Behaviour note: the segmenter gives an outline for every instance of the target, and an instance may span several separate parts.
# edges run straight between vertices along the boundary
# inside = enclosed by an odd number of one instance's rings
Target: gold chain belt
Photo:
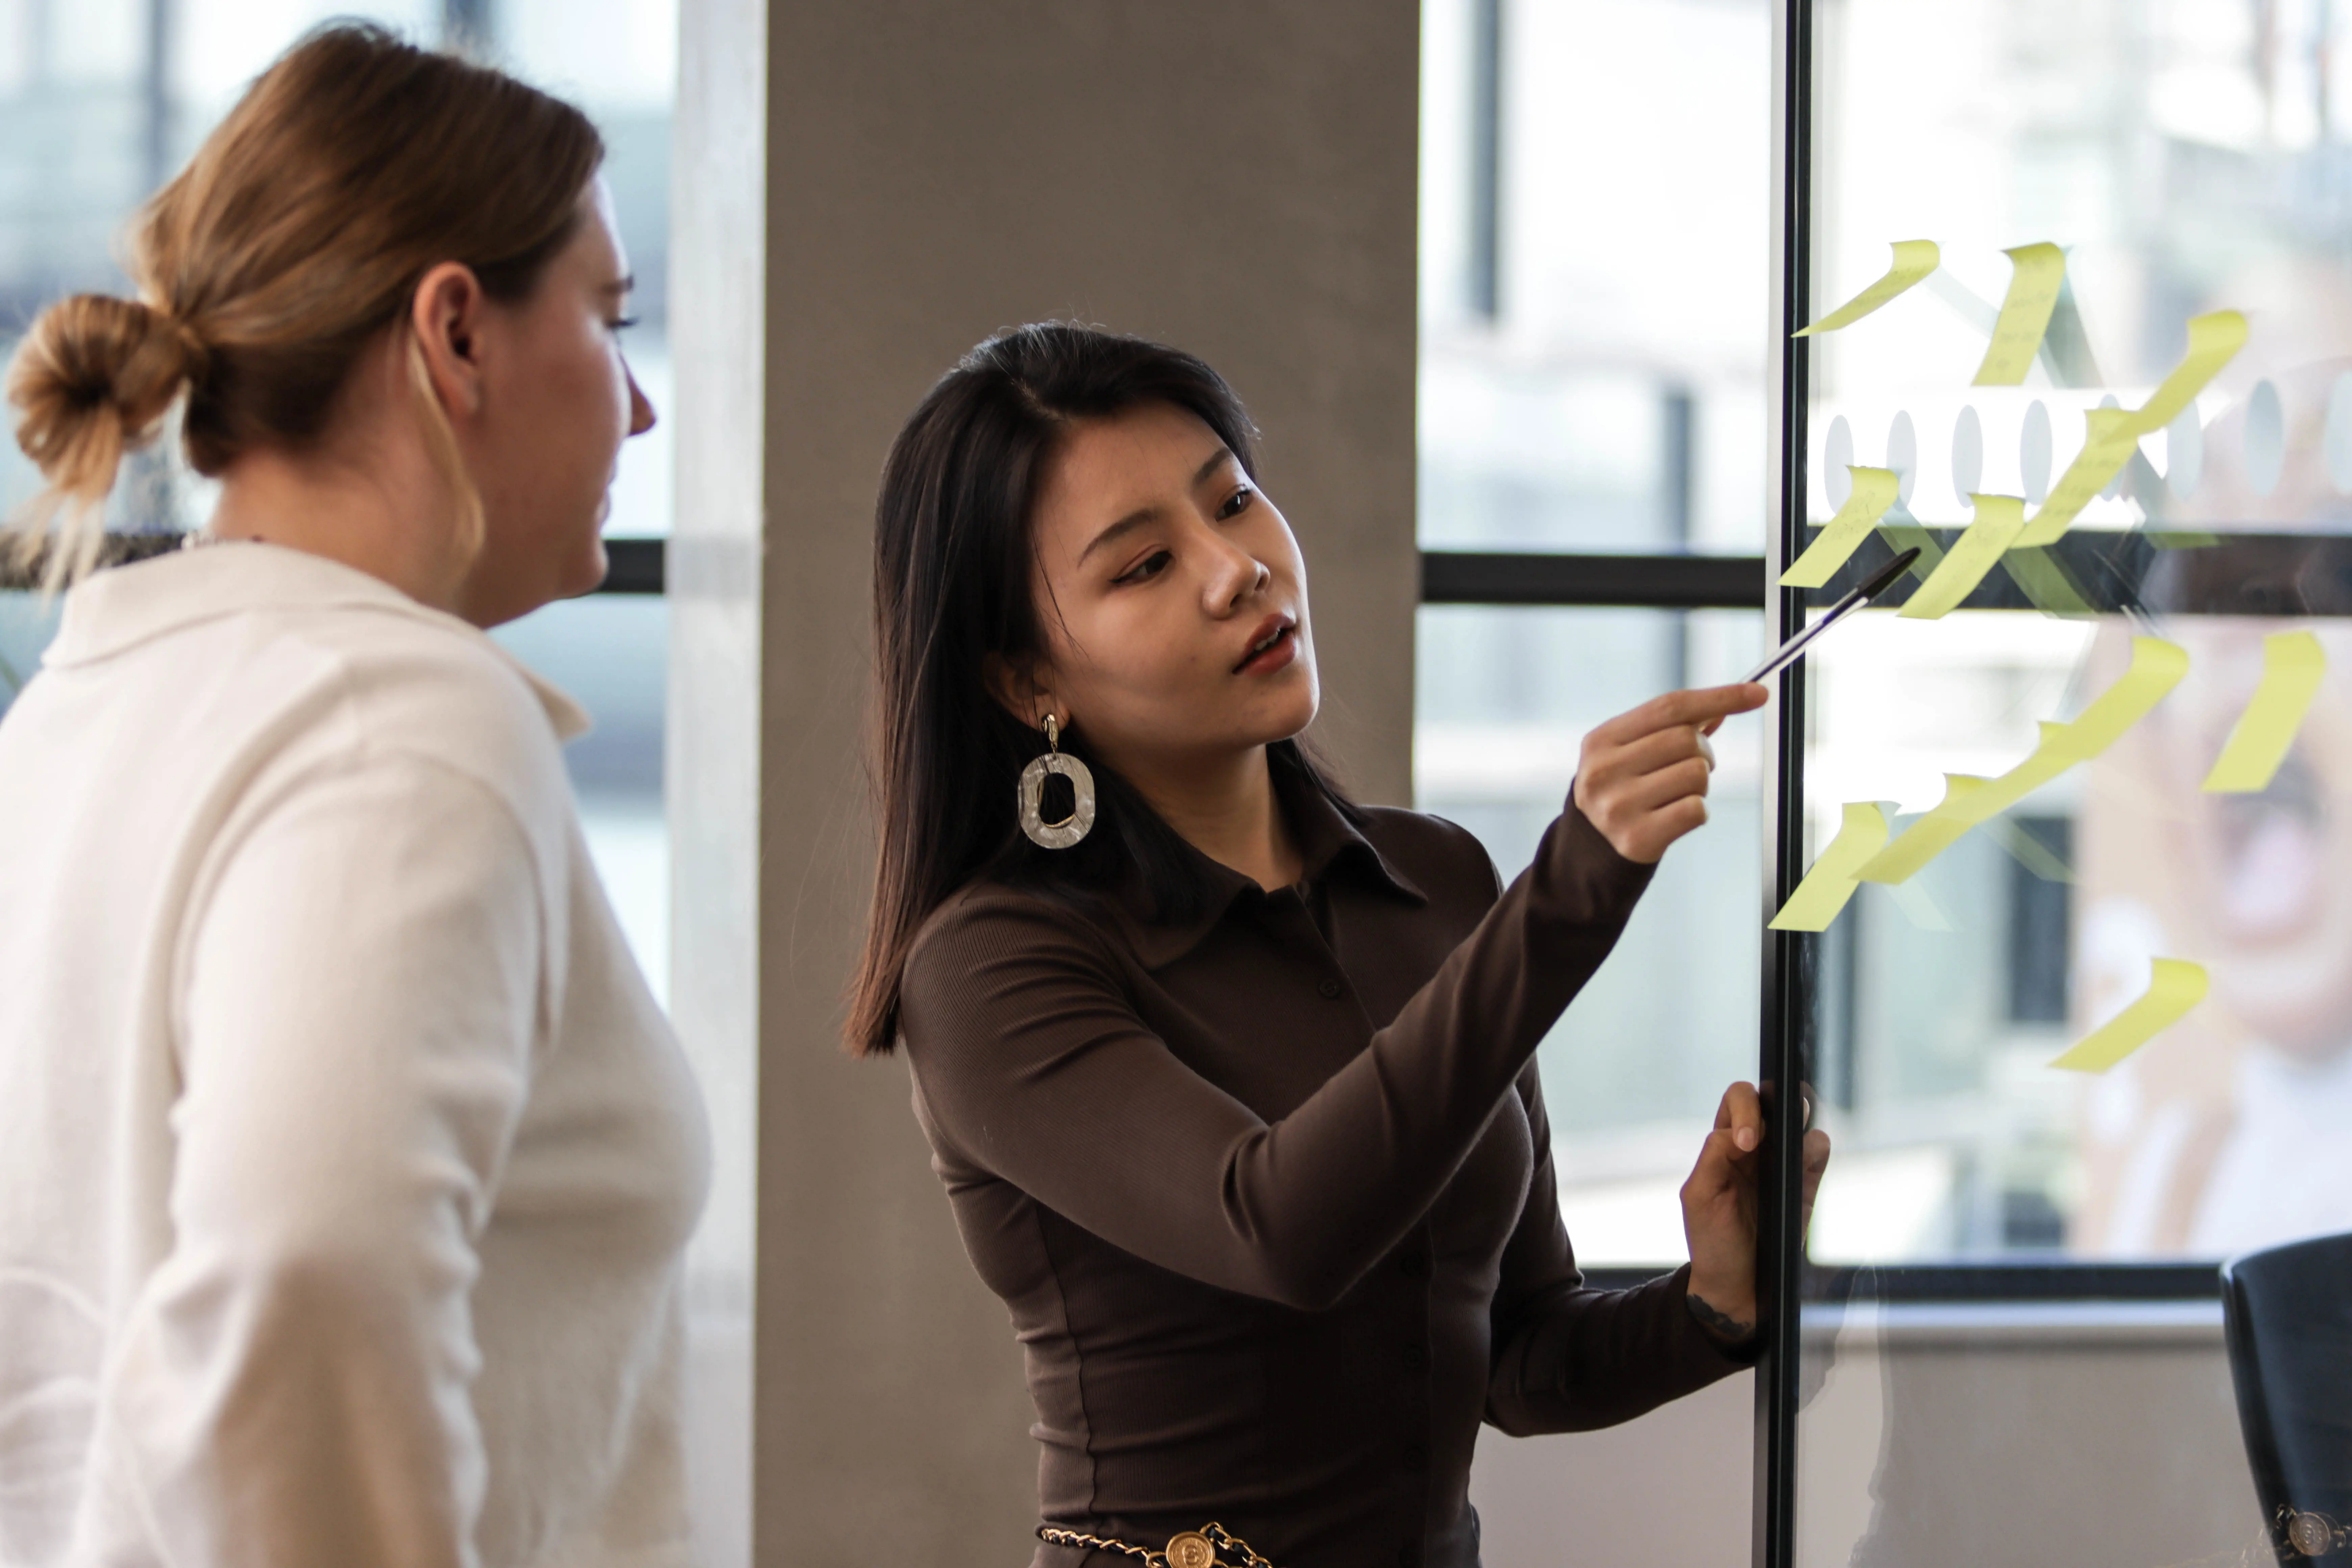
[[[2298,1556],[2315,1558],[2345,1546],[2352,1546],[2352,1528],[2339,1523],[2330,1516],[2284,1506],[2278,1510],[2273,1521],[2275,1542]]]
[[[1273,1564],[1256,1554],[1246,1543],[1213,1521],[1197,1531],[1183,1531],[1171,1538],[1160,1552],[1126,1542],[1043,1525],[1035,1531],[1039,1539],[1050,1544],[1118,1552],[1138,1559],[1149,1568],[1218,1568],[1229,1561],[1223,1553],[1229,1551],[1236,1555],[1230,1561],[1238,1568],[1274,1568]]]

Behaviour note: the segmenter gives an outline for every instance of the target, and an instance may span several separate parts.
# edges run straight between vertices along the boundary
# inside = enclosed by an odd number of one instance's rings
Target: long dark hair
[[[902,967],[922,922],[961,886],[985,876],[1087,903],[1132,878],[1151,902],[1153,918],[1178,921],[1200,912],[1205,894],[1198,856],[1129,784],[1088,751],[1082,729],[1066,734],[1062,748],[1087,763],[1097,784],[1096,829],[1076,847],[1052,852],[1030,843],[1015,823],[1015,783],[1044,741],[1000,704],[986,685],[990,655],[1018,667],[1047,647],[1034,586],[1033,506],[1046,457],[1070,424],[1161,403],[1199,416],[1255,479],[1256,432],[1231,387],[1201,359],[1155,342],[1053,321],[1024,327],[982,342],[929,391],[899,434],[886,462],[877,509],[874,596],[878,684],[875,742],[880,844],[868,931],[852,995],[846,1043],[854,1054],[890,1051],[896,1041]],[[1295,739],[1268,748],[1277,774],[1355,811]]]

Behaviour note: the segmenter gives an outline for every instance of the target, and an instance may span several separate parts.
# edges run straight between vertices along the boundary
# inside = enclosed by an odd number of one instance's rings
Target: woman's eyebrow
[[[1158,508],[1145,507],[1130,513],[1111,524],[1094,538],[1082,552],[1078,559],[1080,564],[1098,549],[1106,546],[1157,519],[1159,515]]]
[[[636,281],[633,274],[627,274],[602,285],[600,291],[617,298],[625,297],[635,291]]]
[[[1155,521],[1160,515],[1157,508],[1147,506],[1128,514],[1103,530],[1082,551],[1078,560],[1080,564],[1098,549],[1112,543],[1137,529]],[[1230,449],[1221,444],[1196,470],[1191,481],[1191,486],[1196,488],[1218,471],[1232,457]]]

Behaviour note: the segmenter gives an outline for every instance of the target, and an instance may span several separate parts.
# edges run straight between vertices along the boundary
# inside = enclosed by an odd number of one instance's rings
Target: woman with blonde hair
[[[688,1561],[680,1445],[680,1258],[706,1187],[705,1124],[686,1065],[627,950],[589,860],[558,750],[583,716],[502,653],[481,629],[594,586],[604,568],[599,531],[619,446],[654,421],[619,349],[629,287],[593,126],[576,110],[494,71],[346,24],[312,33],[265,74],[138,223],[130,266],[139,298],[74,297],[39,316],[9,373],[19,440],[51,485],[31,546],[68,592],[57,640],[0,730],[0,1560],[12,1564],[670,1564]],[[89,574],[99,513],[121,464],[177,407],[189,461],[221,483],[217,511],[192,549]]]

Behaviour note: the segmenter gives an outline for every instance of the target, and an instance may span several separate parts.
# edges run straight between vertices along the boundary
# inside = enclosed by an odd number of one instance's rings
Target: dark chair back
[[[2282,1563],[2352,1566],[2352,1234],[2280,1246],[2231,1259],[2221,1268],[2226,1337],[2238,1409],[2254,1485]]]

